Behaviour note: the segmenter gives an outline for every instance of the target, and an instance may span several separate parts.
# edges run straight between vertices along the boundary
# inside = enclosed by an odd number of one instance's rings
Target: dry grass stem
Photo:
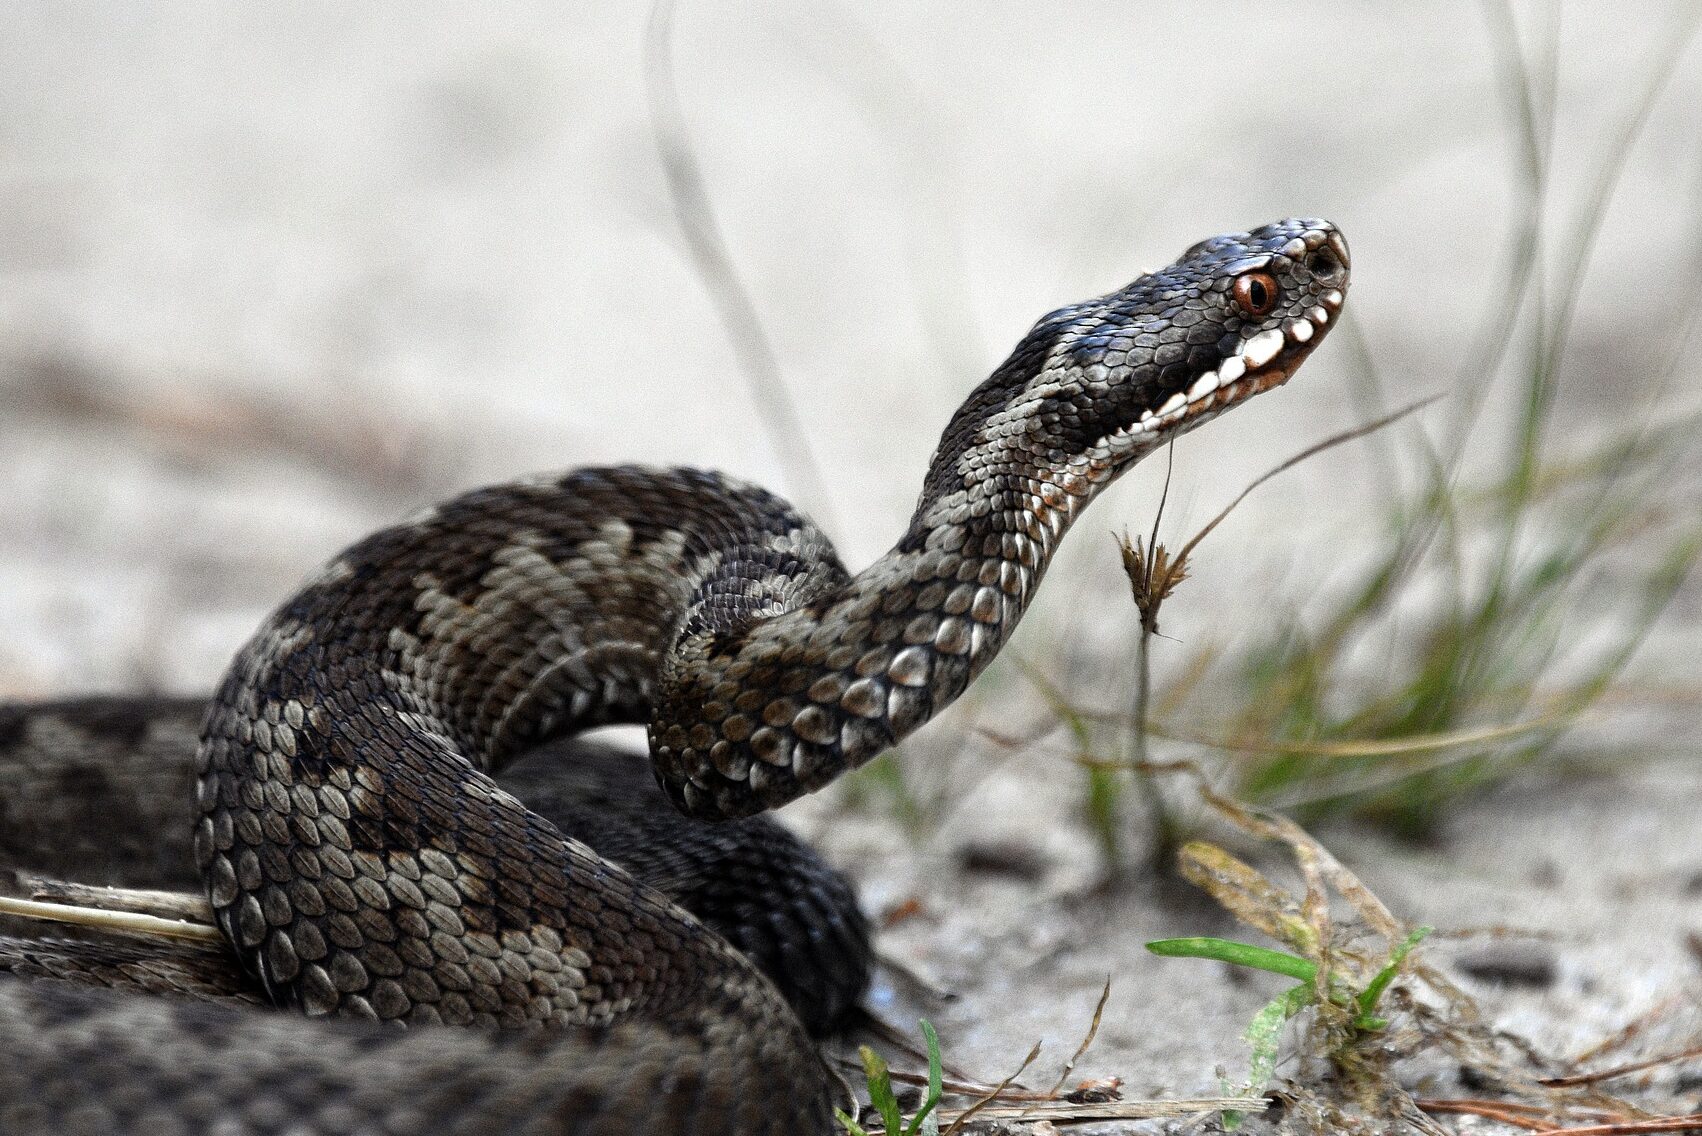
[[[1436,394],[1416,401],[1373,421],[1330,436],[1292,456],[1259,476],[1250,483],[1184,545],[1175,558],[1176,563],[1184,565],[1197,546],[1255,490],[1278,475],[1328,450],[1379,431],[1441,399],[1444,395]]]
[[[1675,994],[1664,999],[1611,1034],[1571,1058],[1568,1064],[1575,1066],[1586,1064],[1611,1053],[1617,1052],[1639,1039],[1650,1026],[1676,1008],[1692,1006],[1694,1000],[1683,994]]]
[[[1003,1092],[1038,1058],[1042,1047],[1041,1042],[1036,1042],[1020,1065],[991,1091],[968,1107],[954,1113],[955,1118],[949,1128],[944,1130],[944,1136],[955,1136],[969,1120],[998,1099]]]
[[[189,893],[98,886],[25,875],[17,877],[18,887],[29,899],[53,904],[87,907],[101,910],[145,914],[169,920],[214,925],[213,911],[204,895]]]
[[[1179,872],[1185,880],[1209,894],[1240,922],[1304,953],[1311,953],[1317,946],[1314,932],[1291,897],[1250,866],[1215,845],[1202,841],[1190,841],[1177,851]]]
[[[1670,1064],[1702,1057],[1702,1047],[1693,1047],[1682,1051],[1658,1056],[1592,1072],[1561,1077],[1544,1078],[1541,1083],[1550,1087],[1564,1087],[1589,1085]]]
[[[711,194],[689,136],[674,78],[671,59],[673,23],[673,0],[659,0],[652,6],[645,43],[644,66],[653,133],[671,199],[691,260],[726,328],[738,362],[749,384],[753,403],[800,504],[829,532],[836,528],[825,478],[810,446],[804,422],[792,398],[755,305],[738,274],[716,218]]]
[[[1262,1097],[1221,1097],[1168,1100],[1117,1101],[1080,1103],[1065,1101],[1047,1104],[1010,1105],[992,1104],[959,1111],[947,1110],[942,1113],[942,1120],[953,1119],[953,1127],[946,1130],[949,1136],[972,1115],[985,1120],[1008,1120],[1032,1123],[1085,1123],[1097,1121],[1136,1120],[1193,1116],[1225,1111],[1260,1112],[1270,1103]]]
[[[1053,1097],[1057,1095],[1078,1063],[1091,1046],[1099,1030],[1104,1010],[1111,992],[1111,977],[1107,976],[1102,992],[1096,1004],[1087,1032],[1074,1053],[1064,1065],[1050,1092]]]
[[[222,945],[225,941],[218,929],[208,924],[189,922],[133,912],[57,903],[47,903],[0,895],[0,914],[82,926],[126,934],[135,934]]]
[[[1134,601],[1140,613],[1143,630],[1150,634],[1158,632],[1157,616],[1161,605],[1187,577],[1188,571],[1185,555],[1172,559],[1163,544],[1146,545],[1138,535],[1132,539],[1125,532],[1118,541],[1125,572],[1129,580]]]
[[[210,378],[189,389],[145,385],[101,362],[59,353],[1,360],[24,377],[8,389],[8,413],[27,413],[60,423],[77,424],[134,435],[165,452],[191,460],[204,460],[209,453],[237,455],[274,454],[303,464],[322,474],[351,481],[385,495],[412,500],[455,484],[459,456],[449,441],[421,422],[398,422],[368,400],[339,392],[333,383],[314,398],[300,403]]]

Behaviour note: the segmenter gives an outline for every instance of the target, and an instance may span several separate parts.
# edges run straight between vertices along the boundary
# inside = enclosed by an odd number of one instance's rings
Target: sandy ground
[[[364,532],[452,490],[543,468],[634,459],[713,466],[796,492],[757,421],[728,336],[683,249],[645,110],[638,6],[270,7],[239,12],[172,3],[66,8],[0,3],[0,698],[95,690],[205,690],[260,616],[315,565]],[[1491,383],[1479,449],[1505,446],[1511,386],[1464,373],[1504,272],[1519,175],[1483,13],[1470,9],[1104,3],[883,8],[686,5],[674,50],[681,99],[719,218],[831,487],[816,509],[854,565],[876,556],[904,523],[934,436],[958,400],[1042,311],[1115,286],[1205,235],[1295,213],[1332,217],[1354,244],[1353,320],[1394,404],[1430,392],[1450,396],[1408,429],[1445,441],[1463,398]],[[912,910],[882,942],[934,992],[889,975],[873,1004],[895,1020],[930,1015],[960,1067],[999,1075],[1044,1036],[1041,1084],[1075,1045],[1108,974],[1114,991],[1082,1076],[1121,1075],[1133,1095],[1209,1092],[1244,1061],[1238,1034],[1274,986],[1144,954],[1147,938],[1228,928],[1220,913],[1162,872],[1108,890],[1057,735],[1018,755],[957,749],[970,726],[1031,720],[1020,679],[1006,670],[905,753],[945,800],[920,837],[833,792],[788,812],[858,876],[875,911]],[[1436,945],[1434,959],[1491,973],[1471,952],[1511,951],[1535,978],[1470,986],[1512,1028],[1566,1055],[1662,1006],[1648,1044],[1693,1045],[1702,859],[1694,850],[1696,714],[1678,708],[1600,714],[1575,749],[1632,757],[1588,778],[1536,774],[1460,808],[1436,842],[1418,849],[1348,825],[1321,834],[1403,917],[1451,928],[1506,926],[1529,936]],[[1554,436],[1581,450],[1638,417],[1697,407],[1702,375],[1682,322],[1695,310],[1702,50],[1686,51],[1633,149],[1591,258],[1559,390]],[[1165,627],[1182,642],[1157,658],[1161,681],[1185,664],[1188,644],[1238,644],[1273,604],[1303,610],[1378,545],[1378,467],[1369,444],[1331,452],[1253,498],[1217,535]],[[1560,22],[1547,272],[1558,279],[1575,223],[1679,9],[1650,2],[1637,16],[1573,6]],[[1162,472],[1143,467],[1112,492],[1072,537],[1016,646],[1096,706],[1125,699],[1133,616],[1107,530],[1148,527]],[[1374,414],[1344,332],[1292,384],[1180,445],[1166,525],[1191,531],[1253,475],[1308,443]],[[1682,592],[1631,669],[1633,683],[1694,692],[1700,591]],[[1611,601],[1623,581],[1609,570],[1579,602]],[[1184,719],[1220,721],[1212,685]]]

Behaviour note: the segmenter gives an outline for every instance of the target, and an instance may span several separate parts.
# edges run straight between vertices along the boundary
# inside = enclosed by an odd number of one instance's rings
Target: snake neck
[[[1077,515],[1117,472],[1110,463],[1081,459],[1040,475],[1031,466],[1020,476],[1005,438],[961,437],[955,418],[935,456],[922,498],[905,533],[890,551],[854,577],[801,588],[784,607],[771,596],[747,604],[736,623],[704,609],[726,593],[699,588],[674,650],[665,657],[652,708],[650,743],[659,778],[681,809],[710,819],[742,816],[783,804],[832,780],[895,744],[949,705],[994,658],[1020,621],[1062,536]],[[773,566],[750,565],[749,576]],[[958,417],[975,415],[973,401]]]
[[[951,702],[992,659],[1018,623],[1064,531],[1096,494],[1144,455],[1254,395],[1281,385],[1335,323],[1347,282],[1347,245],[1328,222],[1296,219],[1199,243],[1168,268],[1143,275],[1124,289],[1043,316],[1001,366],[966,399],[940,439],[912,524],[893,550],[857,577],[800,588],[790,605],[756,598],[726,621],[730,608],[702,614],[695,599],[673,651],[663,656],[650,725],[651,752],[659,777],[679,807],[709,819],[739,816],[788,802],[892,745]],[[756,559],[745,569],[753,585],[774,571],[772,559]]]

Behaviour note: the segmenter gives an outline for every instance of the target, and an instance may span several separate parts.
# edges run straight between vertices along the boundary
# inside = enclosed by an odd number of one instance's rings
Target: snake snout
[[[1346,283],[1351,260],[1347,245],[1340,232],[1332,227],[1322,230],[1326,235],[1323,245],[1314,249],[1302,261],[1303,268],[1318,285],[1328,288],[1338,288]]]
[[[1347,267],[1345,261],[1345,245],[1343,245],[1343,253],[1339,253],[1332,247],[1321,248],[1310,254],[1304,262],[1304,267],[1317,283],[1327,286],[1337,286],[1345,280]]]

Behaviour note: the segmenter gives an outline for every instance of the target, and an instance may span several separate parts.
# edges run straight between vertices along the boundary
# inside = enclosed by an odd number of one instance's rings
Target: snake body
[[[531,751],[501,771],[499,783],[560,831],[570,834],[689,912],[758,965],[814,1035],[833,1029],[854,1005],[867,984],[872,956],[869,929],[847,881],[799,838],[766,816],[707,826],[675,811],[641,763],[628,754],[577,739],[558,739]],[[0,708],[0,865],[20,865],[33,874],[109,886],[182,892],[202,887],[193,860],[195,751],[208,700],[102,696]],[[0,921],[0,970],[217,1001],[266,1002],[266,990],[225,951],[117,948],[109,935],[87,944],[22,938],[39,925]]]
[[[1013,631],[1071,520],[1141,455],[1289,376],[1336,322],[1347,289],[1348,249],[1327,221],[1290,220],[1206,241],[1123,289],[1046,315],[953,416],[934,455],[914,517],[891,552],[852,576],[819,530],[774,495],[713,472],[631,467],[591,469],[474,491],[361,541],[325,567],[267,621],[232,664],[207,711],[199,745],[194,857],[222,932],[270,999],[311,1016],[489,1029],[386,1031],[14,981],[0,983],[0,1127],[49,1131],[201,1130],[200,1118],[231,1108],[239,1132],[466,1131],[706,1133],[830,1132],[835,1088],[798,1016],[753,962],[677,904],[528,806],[493,778],[518,754],[598,724],[645,723],[656,781],[680,812],[708,821],[747,817],[820,787],[904,737],[961,694]],[[50,1082],[68,1101],[46,1109],[29,1094]]]

